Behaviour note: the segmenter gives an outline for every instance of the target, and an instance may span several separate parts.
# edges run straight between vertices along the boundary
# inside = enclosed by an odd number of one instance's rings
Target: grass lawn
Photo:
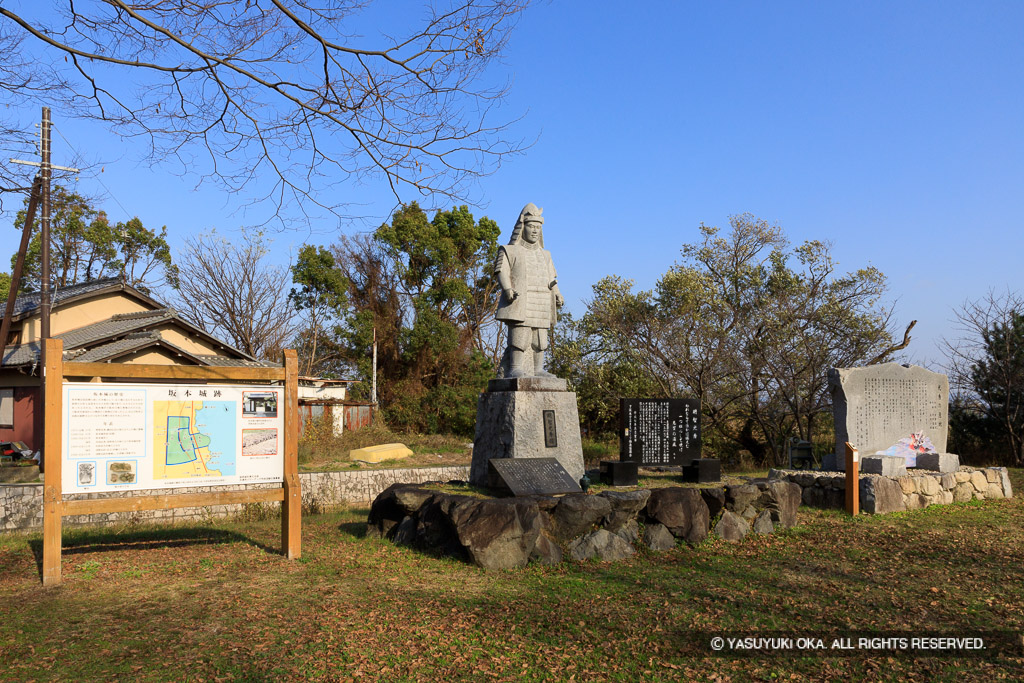
[[[507,680],[746,680],[751,679],[1022,680],[1024,661],[1017,652],[955,658],[862,651],[852,656],[826,653],[731,656],[714,654],[707,645],[710,637],[788,631],[819,635],[899,629],[909,636],[934,632],[960,636],[977,629],[1024,633],[1024,480],[1014,471],[1015,499],[934,507],[921,511],[851,519],[838,513],[800,509],[798,528],[774,536],[750,538],[735,546],[715,540],[657,555],[642,553],[618,564],[567,564],[493,573],[364,537],[366,509],[305,517],[302,560],[289,562],[276,553],[280,540],[278,520],[219,522],[203,527],[132,527],[66,531],[62,587],[42,589],[39,576],[40,535],[0,535],[0,680]]]

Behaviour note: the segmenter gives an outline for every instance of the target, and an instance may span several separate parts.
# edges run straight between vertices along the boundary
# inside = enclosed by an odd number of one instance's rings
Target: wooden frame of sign
[[[62,520],[64,516],[251,503],[282,502],[282,552],[288,559],[297,559],[301,553],[301,493],[297,463],[298,417],[298,372],[296,351],[283,351],[284,367],[216,367],[79,362],[64,362],[61,339],[45,339],[43,344],[44,464],[43,565],[42,579],[45,586],[59,585],[61,581]],[[181,494],[165,494],[81,500],[64,500],[62,489],[62,390],[65,377],[204,381],[211,384],[232,382],[279,381],[284,383],[284,474],[282,488]]]

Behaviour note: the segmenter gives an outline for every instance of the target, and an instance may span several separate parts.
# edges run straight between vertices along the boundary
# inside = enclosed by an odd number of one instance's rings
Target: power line
[[[92,176],[106,191],[108,195],[119,207],[124,212],[126,219],[131,220],[133,216],[123,205],[112,191],[105,184],[100,178],[98,173]],[[54,128],[65,142],[79,157],[83,156],[79,150],[63,135],[59,128],[55,127]]]

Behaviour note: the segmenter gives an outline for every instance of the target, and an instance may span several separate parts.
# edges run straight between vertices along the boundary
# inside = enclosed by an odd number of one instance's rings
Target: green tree
[[[683,246],[683,259],[659,279],[652,290],[634,292],[632,282],[612,275],[599,281],[580,325],[585,340],[580,364],[614,369],[618,377],[634,377],[632,387],[654,397],[692,396],[701,400],[706,434],[712,432],[751,452],[759,463],[780,462],[786,439],[794,434],[810,440],[821,417],[829,412],[825,380],[827,369],[883,359],[893,351],[889,312],[879,302],[885,291],[885,277],[873,267],[839,275],[827,244],[813,240],[791,250],[781,229],[749,215],[733,216],[729,232],[701,225],[701,241]],[[591,368],[586,371],[591,377],[607,377],[607,371]]]
[[[991,293],[980,300],[963,304],[955,313],[962,337],[954,343],[945,342],[949,364],[948,370],[953,394],[950,419],[952,439],[958,449],[967,448],[986,462],[996,457],[1013,466],[1024,466],[1024,297],[1009,291],[1002,295]]]
[[[477,221],[465,206],[437,212],[431,220],[416,203],[402,206],[388,222],[371,235],[343,240],[333,248],[338,265],[349,284],[348,297],[350,308],[343,335],[350,361],[364,379],[369,379],[371,350],[375,331],[378,344],[378,399],[393,428],[473,434],[476,397],[493,375],[500,352],[500,327],[494,319],[498,287],[491,271],[500,231],[495,222],[485,217]]]
[[[5,272],[0,272],[0,301],[6,302],[10,289],[12,279],[11,275]]]
[[[307,375],[336,376],[341,374],[342,349],[337,343],[338,330],[346,315],[348,282],[330,251],[318,246],[306,245],[301,248],[296,262],[292,268],[292,281],[297,287],[292,288],[288,298],[305,321],[295,340],[299,358],[299,363]]]
[[[94,207],[90,200],[57,184],[51,194],[51,245],[50,250],[51,286],[60,288],[105,277],[120,276],[127,284],[146,290],[159,283],[172,263],[169,247],[166,240],[167,228],[163,226],[159,233],[144,227],[140,219],[136,217],[124,223],[111,224],[105,212]],[[41,273],[41,248],[40,217],[37,211],[32,230],[19,289],[23,292],[35,291],[39,285]],[[27,207],[17,213],[14,226],[20,232],[25,224]],[[16,252],[11,258],[12,269],[17,258]]]

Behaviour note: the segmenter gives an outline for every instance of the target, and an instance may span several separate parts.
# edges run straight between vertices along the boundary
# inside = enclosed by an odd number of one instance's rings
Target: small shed
[[[321,378],[304,376],[299,378],[299,400],[300,432],[304,432],[308,422],[325,418],[331,421],[334,426],[334,433],[339,434],[344,430],[352,431],[368,425],[372,422],[374,407],[373,403],[348,400],[347,395],[348,386],[359,380]]]

